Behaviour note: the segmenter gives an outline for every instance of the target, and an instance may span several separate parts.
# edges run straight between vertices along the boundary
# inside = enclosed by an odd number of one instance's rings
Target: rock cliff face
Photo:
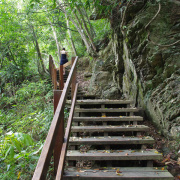
[[[128,99],[134,100],[134,105],[143,108],[150,119],[154,122],[164,135],[175,137],[180,136],[180,64],[180,8],[179,1],[164,0],[159,3],[152,1],[136,1],[128,4],[124,17],[116,11],[113,12],[115,18],[110,19],[113,31],[113,38],[110,42],[109,46],[102,52],[100,54],[101,59],[97,60],[94,64],[93,69],[93,74],[90,84],[97,88],[93,89],[105,98],[118,98],[122,95]]]

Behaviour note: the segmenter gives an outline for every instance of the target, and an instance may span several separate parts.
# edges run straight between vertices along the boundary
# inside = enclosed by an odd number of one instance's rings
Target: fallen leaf
[[[165,170],[164,166],[163,168],[162,166],[161,170]]]
[[[119,152],[125,152],[121,150],[118,150],[120,151],[116,151]]]
[[[122,173],[118,168],[116,171],[116,174]]]
[[[84,172],[86,172],[81,170],[79,171],[80,173]]]
[[[123,174],[118,174],[120,173],[116,174],[119,176],[123,176]]]

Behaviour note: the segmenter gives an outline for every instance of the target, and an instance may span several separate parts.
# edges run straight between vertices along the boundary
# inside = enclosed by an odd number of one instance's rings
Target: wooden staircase
[[[66,155],[66,165],[63,178],[65,180],[71,180],[82,179],[82,180],[117,179],[173,179],[173,176],[166,170],[162,167],[154,167],[157,160],[162,160],[162,154],[156,150],[151,148],[154,142],[153,138],[147,135],[149,127],[141,124],[143,120],[142,116],[138,116],[138,109],[131,106],[132,102],[127,100],[100,100],[94,99],[88,100],[77,100],[76,105],[71,132],[72,135],[69,140],[69,148]]]
[[[76,80],[76,69],[78,57],[72,57],[71,61],[62,66],[56,68],[54,61],[51,55],[49,57],[49,68],[53,86],[54,88],[54,116],[40,156],[35,170],[33,176],[32,180],[42,180],[47,179],[48,172],[53,166],[54,172],[54,177],[51,179],[62,180],[77,180],[122,179],[139,179],[144,180],[149,179],[153,180],[160,179],[174,179],[172,175],[163,167],[157,167],[156,161],[162,160],[162,154],[151,147],[154,141],[147,133],[149,129],[148,127],[142,124],[143,118],[138,114],[139,110],[132,106],[132,102],[128,100],[103,100],[91,95],[87,95],[84,91],[78,90],[78,84]],[[64,116],[64,111],[65,105],[70,109],[68,121],[65,121]],[[71,64],[71,71],[63,77],[63,68],[70,66]],[[51,162],[53,158],[53,165]],[[61,78],[58,77],[59,73]]]
[[[94,99],[97,97],[94,95],[85,94],[87,93],[82,90],[83,89],[78,88],[77,97],[78,100],[83,99]],[[65,74],[63,75],[63,79],[64,83],[66,83],[69,73],[69,68],[65,68]],[[67,97],[69,101],[71,98],[71,88],[68,94],[68,97]],[[59,74],[59,70],[57,70],[57,82],[60,82],[59,81],[59,77],[60,79]],[[57,88],[59,89],[59,83],[58,83]]]

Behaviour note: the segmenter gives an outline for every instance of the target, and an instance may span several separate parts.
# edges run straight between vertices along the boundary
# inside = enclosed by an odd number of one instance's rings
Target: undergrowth
[[[24,81],[22,84],[15,87],[10,83],[5,84],[5,91],[1,95],[0,108],[1,106],[0,115],[0,139],[1,137],[0,146],[0,179],[4,180],[25,179],[31,179],[37,163],[41,150],[52,120],[53,116],[52,92],[51,85],[47,80],[43,80],[35,82]]]

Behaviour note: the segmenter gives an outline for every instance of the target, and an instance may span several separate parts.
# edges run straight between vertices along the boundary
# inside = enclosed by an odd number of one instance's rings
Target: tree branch
[[[130,4],[131,0],[130,0],[127,5],[123,15],[120,27],[122,28],[124,23],[125,15]]]
[[[159,13],[161,9],[161,4],[159,2],[159,8],[156,14],[155,15],[149,22],[145,27],[146,30],[147,28],[157,16]]]
[[[177,41],[173,43],[166,45],[162,45],[155,42],[150,39],[150,32],[148,32],[148,41],[155,45],[162,47],[169,47],[174,45],[180,42],[180,40]]]

